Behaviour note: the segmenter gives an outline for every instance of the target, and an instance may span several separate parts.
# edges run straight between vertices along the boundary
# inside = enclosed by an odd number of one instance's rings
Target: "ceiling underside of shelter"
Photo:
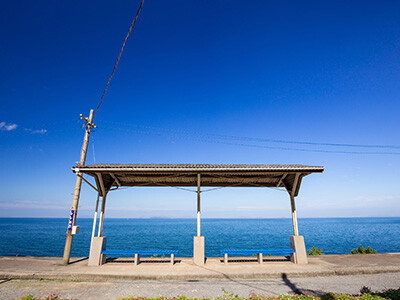
[[[179,186],[183,187],[192,186],[196,187],[198,184],[198,174],[200,174],[200,185],[207,187],[285,187],[289,193],[293,192],[296,197],[303,177],[311,173],[321,173],[325,169],[322,167],[298,165],[227,165],[205,164],[93,164],[95,165],[77,166],[72,168],[75,173],[87,174],[94,177],[100,194],[102,194],[102,185],[107,192],[111,187],[134,186]]]

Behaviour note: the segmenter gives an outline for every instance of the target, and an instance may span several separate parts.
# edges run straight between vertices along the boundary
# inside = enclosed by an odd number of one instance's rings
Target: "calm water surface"
[[[304,235],[307,249],[316,246],[323,249],[326,254],[346,254],[352,249],[362,245],[371,247],[379,252],[400,252],[400,218],[307,218],[299,220],[299,234]],[[107,249],[175,249],[180,250],[179,256],[192,256],[193,237],[196,233],[196,219],[105,219],[103,232],[107,239]],[[266,248],[289,248],[289,236],[292,232],[291,219],[202,219],[202,233],[205,237],[206,245],[206,256],[219,256],[219,250],[226,248],[237,249]],[[68,219],[36,218],[0,218],[0,256],[11,255],[34,256],[62,256]],[[80,227],[80,233],[74,237],[72,256],[88,256],[92,224],[92,220],[79,218],[77,223]]]

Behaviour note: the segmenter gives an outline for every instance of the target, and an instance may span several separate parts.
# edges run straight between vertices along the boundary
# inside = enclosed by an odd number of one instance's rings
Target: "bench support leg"
[[[228,264],[228,254],[226,253],[224,253],[224,263],[225,265]]]
[[[137,254],[135,254],[134,265],[138,265],[140,262],[140,254],[135,253]]]
[[[257,260],[259,264],[262,264],[263,262],[263,254],[262,253],[258,253],[257,256]]]
[[[174,265],[174,254],[171,254],[171,265]]]

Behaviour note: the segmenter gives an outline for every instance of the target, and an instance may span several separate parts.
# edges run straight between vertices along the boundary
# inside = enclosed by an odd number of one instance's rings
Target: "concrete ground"
[[[357,293],[361,287],[365,285],[377,290],[400,287],[400,253],[385,254],[353,255],[330,255],[309,257],[309,265],[297,265],[287,261],[266,261],[261,265],[254,261],[234,262],[224,265],[219,258],[209,258],[204,266],[195,266],[189,258],[177,258],[178,262],[173,266],[168,263],[156,262],[161,259],[151,259],[136,266],[128,259],[122,259],[97,267],[87,267],[87,258],[73,258],[69,266],[62,266],[61,258],[37,257],[0,257],[0,299],[9,299],[29,294],[42,296],[51,291],[58,290],[62,296],[83,299],[115,299],[119,297],[132,295],[156,296],[161,295],[174,297],[178,295],[215,297],[223,294],[223,287],[226,291],[247,296],[251,290],[267,295],[286,293],[306,293],[318,295],[322,293],[331,291],[351,293]]]
[[[0,279],[39,279],[78,280],[95,280],[99,281],[113,279],[178,279],[223,278],[227,279],[236,278],[281,278],[283,274],[292,277],[305,277],[335,275],[368,274],[390,272],[400,272],[400,253],[385,253],[387,254],[333,255],[310,256],[308,265],[299,265],[286,261],[266,261],[262,264],[258,264],[255,260],[243,262],[231,262],[225,265],[221,262],[221,258],[208,258],[205,266],[195,266],[190,258],[177,258],[177,263],[172,265],[166,261],[161,263],[159,259],[148,259],[136,266],[131,259],[120,259],[100,266],[92,267],[87,266],[88,258],[73,258],[68,266],[63,266],[61,258],[53,257],[0,257]]]
[[[0,300],[7,300],[31,294],[37,297],[46,295],[52,291],[58,291],[62,297],[84,300],[106,300],[129,296],[145,296],[149,297],[162,296],[173,297],[179,295],[183,295],[195,297],[215,297],[224,295],[223,290],[246,297],[252,291],[258,294],[268,295],[289,294],[308,294],[318,296],[331,291],[336,292],[354,294],[358,293],[361,287],[367,286],[374,290],[381,290],[400,287],[400,272],[398,273],[386,273],[374,274],[308,277],[249,279],[210,279],[188,280],[132,280],[84,281],[77,282],[54,280],[6,280],[0,281]]]

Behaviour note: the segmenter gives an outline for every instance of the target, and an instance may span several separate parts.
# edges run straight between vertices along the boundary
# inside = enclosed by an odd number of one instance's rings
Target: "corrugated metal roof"
[[[185,170],[189,171],[202,170],[218,170],[222,171],[253,170],[274,171],[315,172],[323,172],[324,168],[320,166],[307,166],[298,164],[290,165],[266,164],[105,164],[95,164],[78,167],[74,167],[74,169],[87,170],[92,170],[96,169],[100,171],[107,169],[134,170],[153,170],[151,171],[158,170],[162,171],[165,170]]]

